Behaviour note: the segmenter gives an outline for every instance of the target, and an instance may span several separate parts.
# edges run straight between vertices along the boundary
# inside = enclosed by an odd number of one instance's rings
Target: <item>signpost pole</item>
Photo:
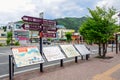
[[[40,38],[39,39],[40,51],[41,56],[43,56],[42,43],[42,31],[39,31],[39,34]],[[40,72],[43,72],[43,63],[40,63]]]

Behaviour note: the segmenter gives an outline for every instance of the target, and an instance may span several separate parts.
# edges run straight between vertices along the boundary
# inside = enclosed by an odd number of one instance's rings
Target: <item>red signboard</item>
[[[56,29],[58,28],[54,27],[43,26],[43,31],[52,31],[56,32],[58,30]]]
[[[43,19],[43,26],[47,26],[54,27],[56,26],[56,21],[52,20]]]
[[[32,17],[28,16],[23,16],[22,19],[23,21],[28,22],[32,22],[36,23],[43,24],[43,19],[41,18]]]
[[[42,26],[41,26],[37,24],[24,24],[22,25],[23,29],[29,30],[33,30],[38,31],[42,30]]]
[[[55,38],[56,37],[56,33],[42,33],[42,37],[50,37]]]

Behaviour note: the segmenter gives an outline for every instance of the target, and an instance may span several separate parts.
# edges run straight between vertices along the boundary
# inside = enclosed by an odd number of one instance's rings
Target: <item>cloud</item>
[[[66,17],[80,17],[88,15],[88,11],[87,9],[88,7],[92,9],[97,5],[98,6],[102,6],[107,4],[107,6],[111,6],[112,5],[116,7],[114,8],[118,7],[116,8],[120,9],[119,2],[120,4],[120,0],[93,0],[95,1],[91,0],[1,0],[0,3],[0,24],[7,24],[9,22],[14,22],[22,19],[20,18],[25,15],[37,17],[39,17],[39,13],[42,12],[44,12],[44,18],[49,19],[61,18]]]
[[[104,7],[102,6],[106,7],[111,8],[109,7],[114,7],[115,8],[117,12],[113,17],[115,20],[116,18],[117,23],[116,21],[116,24],[119,24],[120,20],[118,16],[118,15],[120,12],[120,5],[119,7],[120,0],[101,0],[100,2],[99,0],[95,6]]]
[[[103,6],[108,7],[113,7],[117,9],[119,12],[120,8],[120,5],[119,7],[120,0],[100,0],[102,1],[98,1],[96,5],[96,6],[103,7]]]
[[[0,24],[7,24],[9,22],[13,22],[19,20],[21,20],[21,17],[25,15],[39,17],[39,13],[42,12],[44,12],[44,18],[49,18],[51,19],[65,17],[76,17],[81,16],[79,15],[83,12],[81,11],[84,11],[84,7],[81,7],[80,4],[79,4],[76,2],[80,0],[73,1],[71,0],[34,0],[36,1],[32,0],[3,0],[1,1],[0,2]]]

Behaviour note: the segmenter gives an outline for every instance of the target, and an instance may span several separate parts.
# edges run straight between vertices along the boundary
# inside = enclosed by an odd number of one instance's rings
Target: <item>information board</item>
[[[44,61],[41,55],[40,54],[40,53],[37,47],[35,46],[31,46],[33,47],[24,47],[16,48],[12,48],[13,56],[15,60],[16,65],[17,67],[21,67],[35,64],[41,63],[45,62]]]
[[[48,47],[44,47],[43,49],[43,52],[47,60],[47,61],[51,61],[63,59],[65,58],[64,54],[63,54],[58,46],[52,46]]]
[[[67,57],[75,57],[80,55],[74,47],[73,45],[60,45],[61,49],[63,50]]]
[[[74,45],[76,49],[80,52],[81,55],[85,55],[90,54],[90,52],[86,47],[85,45]]]

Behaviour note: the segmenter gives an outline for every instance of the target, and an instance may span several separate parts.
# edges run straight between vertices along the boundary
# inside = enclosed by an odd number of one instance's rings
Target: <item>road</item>
[[[8,58],[11,53],[12,55],[11,48],[12,47],[0,47],[0,77],[8,76],[9,70],[9,66],[8,68],[9,64],[8,61],[9,63],[9,59]],[[39,69],[39,64],[36,65],[28,66],[20,68],[17,68],[15,65],[15,72],[18,73],[31,70],[34,69]],[[44,63],[44,67],[51,66],[49,65],[59,64],[60,63],[59,59],[58,61],[46,62]],[[88,46],[91,50],[95,50],[94,53],[95,53],[99,52],[97,51],[98,47],[96,46]],[[63,60],[66,61],[74,60],[74,58],[70,58],[68,59]],[[111,51],[110,47],[108,50],[109,51]],[[79,58],[80,60],[80,57]]]

